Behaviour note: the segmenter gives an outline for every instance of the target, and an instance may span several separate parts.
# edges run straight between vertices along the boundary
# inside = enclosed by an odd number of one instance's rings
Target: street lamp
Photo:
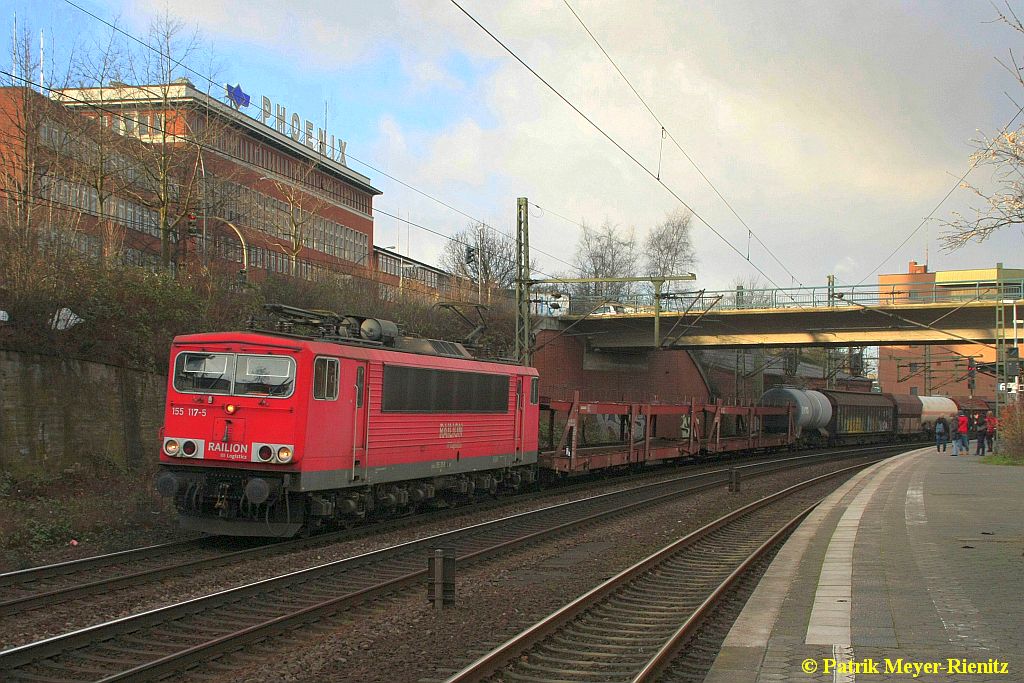
[[[239,274],[241,278],[242,283],[247,283],[248,263],[248,250],[246,241],[242,232],[233,222],[221,219],[223,223],[230,227],[236,234],[241,244],[242,250],[242,262],[243,266]],[[204,218],[204,226],[205,224],[205,216]]]

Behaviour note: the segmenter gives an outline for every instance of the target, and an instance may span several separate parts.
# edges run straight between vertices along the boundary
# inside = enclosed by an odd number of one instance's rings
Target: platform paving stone
[[[1024,681],[1024,468],[988,466],[971,457],[954,458],[925,450],[905,456],[906,463],[877,469],[850,488],[821,520],[800,558],[780,552],[778,557],[800,564],[784,581],[766,585],[761,605],[785,595],[773,624],[745,625],[743,614],[706,679],[710,683],[785,681],[945,682]],[[885,659],[913,662],[943,662],[953,658],[982,663],[991,658],[1008,663],[1009,674],[885,674]],[[817,596],[813,640],[830,635],[851,641],[834,643],[841,658],[844,652],[855,661],[873,660],[883,670],[878,674],[841,675],[803,672],[805,658],[821,663],[834,655],[832,646],[807,644],[809,624]],[[872,491],[858,519],[850,564],[849,534],[839,536],[827,571],[822,571],[827,550],[848,507],[866,487]],[[853,577],[849,605],[829,606],[828,599],[844,600],[843,576]],[[856,514],[850,513],[844,525],[847,530]],[[740,638],[730,639],[738,629],[743,629]],[[757,643],[757,632],[769,634]],[[835,564],[844,557],[851,566]]]

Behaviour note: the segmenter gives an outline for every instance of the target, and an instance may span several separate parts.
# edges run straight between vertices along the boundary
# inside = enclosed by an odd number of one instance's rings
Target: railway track
[[[388,532],[417,522],[410,517],[353,529],[286,541],[256,542],[251,539],[201,538],[140,548],[56,564],[0,574],[0,620],[28,610],[39,609],[93,595],[104,595],[116,590],[143,585],[175,576],[192,575],[196,572],[235,563],[283,555],[313,547],[353,540],[371,533]],[[783,459],[772,459],[735,466],[742,473],[763,473],[778,467],[788,467],[797,462],[819,462],[822,458],[854,456],[866,449],[854,449],[831,454],[816,453]],[[477,512],[519,501],[527,501],[552,494],[548,492],[492,501],[467,507],[440,511],[431,520]],[[572,487],[557,489],[557,496],[572,491]],[[724,475],[725,469],[712,469],[712,473]],[[577,488],[582,489],[591,484],[581,484]]]
[[[727,468],[680,477],[523,513],[257,582],[0,652],[0,678],[6,681],[87,680],[139,680],[165,676],[279,632],[322,619],[347,608],[413,585],[420,585],[426,574],[427,557],[438,547],[453,549],[460,565],[475,562],[545,539],[693,492],[720,486],[730,478]],[[747,476],[824,460],[820,457],[804,456],[743,466]]]
[[[488,680],[535,682],[543,680],[640,683],[653,680],[672,662],[677,652],[694,636],[703,619],[751,567],[783,541],[818,502],[793,514],[792,496],[812,486],[871,463],[866,463],[814,478],[754,502],[705,525],[622,572],[527,629],[447,679],[446,683],[475,683]]]
[[[153,580],[180,573],[190,565],[209,566],[232,553],[224,548],[232,544],[230,539],[199,538],[144,547],[0,574],[0,617],[7,617],[25,610],[37,608],[96,593],[103,593],[137,583],[141,580]],[[183,555],[192,559],[187,564],[181,561]]]

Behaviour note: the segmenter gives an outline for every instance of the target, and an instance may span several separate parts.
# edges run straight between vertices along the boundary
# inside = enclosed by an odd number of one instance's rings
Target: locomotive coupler
[[[230,484],[226,483],[221,483],[218,489],[217,499],[214,508],[223,512],[228,510],[228,505],[227,496],[230,488]]]

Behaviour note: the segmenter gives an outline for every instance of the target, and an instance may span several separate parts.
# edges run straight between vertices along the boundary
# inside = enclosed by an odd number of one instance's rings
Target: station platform
[[[931,447],[910,451],[858,473],[818,506],[784,544],[728,634],[705,683],[748,683],[774,681],[1024,681],[1024,467],[984,465],[976,456],[952,457]]]

